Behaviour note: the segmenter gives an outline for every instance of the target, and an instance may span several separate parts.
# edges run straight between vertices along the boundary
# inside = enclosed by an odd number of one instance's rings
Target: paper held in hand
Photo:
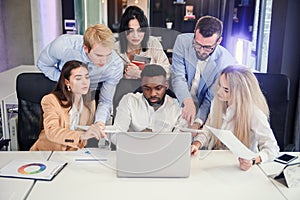
[[[206,126],[223,144],[227,146],[230,151],[235,154],[239,157],[249,160],[250,160],[256,157],[257,155],[246,147],[240,140],[235,137],[235,136],[231,131],[227,130],[223,130],[214,128],[207,126]]]

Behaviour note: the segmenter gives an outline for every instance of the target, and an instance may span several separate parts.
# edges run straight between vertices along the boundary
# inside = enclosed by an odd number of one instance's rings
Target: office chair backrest
[[[262,91],[266,98],[270,111],[270,124],[276,138],[281,151],[283,151],[287,145],[286,141],[287,131],[287,125],[288,121],[287,121],[289,105],[290,91],[289,93],[290,87],[290,83],[289,79],[286,75],[280,74],[275,74],[255,73],[259,83]]]
[[[18,128],[17,130],[19,147],[21,151],[25,151],[30,149],[30,148],[37,139],[39,135],[40,129],[41,106],[40,103],[43,96],[51,92],[55,86],[56,82],[52,81],[46,77],[41,73],[22,73],[17,76],[16,84],[16,88],[18,101]]]
[[[141,80],[139,79],[128,79],[122,78],[119,82],[116,88],[116,89],[113,100],[113,120],[116,114],[116,109],[120,101],[124,95],[128,93],[133,92],[138,88],[141,86]]]

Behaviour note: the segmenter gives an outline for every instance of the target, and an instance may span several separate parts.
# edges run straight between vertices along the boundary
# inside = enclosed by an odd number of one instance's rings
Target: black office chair
[[[128,93],[133,92],[138,88],[141,86],[141,80],[139,79],[128,79],[122,78],[119,82],[116,88],[116,89],[113,100],[113,120],[116,114],[116,109],[120,101],[124,95]]]
[[[289,107],[290,93],[290,80],[286,75],[280,74],[255,73],[256,78],[257,78],[260,85],[262,91],[266,98],[270,111],[270,124],[276,138],[281,151],[294,151],[294,146],[290,144],[288,145],[286,141],[287,133],[287,126],[288,122],[287,120]]]
[[[9,142],[12,140],[8,139],[1,138],[0,141],[0,151],[7,151],[8,150]]]
[[[44,74],[40,73],[22,73],[17,76],[16,85],[16,89],[18,101],[18,126],[17,131],[19,147],[21,151],[26,151],[30,149],[30,148],[38,138],[40,130],[41,107],[40,103],[43,96],[51,92],[55,86],[56,82],[49,80]]]

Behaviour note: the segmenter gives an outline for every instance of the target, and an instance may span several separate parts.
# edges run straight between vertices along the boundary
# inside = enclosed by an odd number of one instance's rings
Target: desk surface
[[[189,178],[172,179],[142,178],[117,178],[115,170],[115,153],[112,152],[107,162],[92,161],[78,162],[73,161],[76,156],[74,152],[54,152],[49,160],[68,160],[69,164],[50,182],[37,181],[27,199],[99,199],[97,198],[106,199],[179,199],[241,199],[245,200],[262,199],[284,199],[280,192],[272,183],[259,167],[255,166],[246,172],[239,169],[237,159],[228,151],[201,151],[199,156],[191,159],[191,173]]]
[[[24,199],[32,186],[33,186],[34,182],[34,180],[23,179],[11,178],[5,178],[1,177],[0,180],[0,199]],[[51,152],[30,152],[32,153],[24,152],[19,152],[7,151],[9,152],[0,151],[0,168],[7,164],[9,162],[14,159],[32,159],[43,160],[47,160]]]

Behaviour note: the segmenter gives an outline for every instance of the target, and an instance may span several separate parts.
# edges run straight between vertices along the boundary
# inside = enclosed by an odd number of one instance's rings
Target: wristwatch
[[[252,159],[252,165],[255,165],[256,163],[256,159],[254,159],[256,158]]]

